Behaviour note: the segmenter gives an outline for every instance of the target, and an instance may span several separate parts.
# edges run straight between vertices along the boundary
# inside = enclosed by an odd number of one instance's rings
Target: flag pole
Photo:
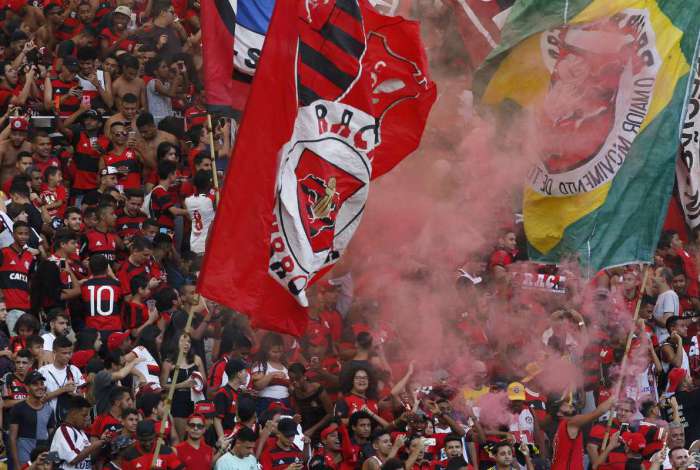
[[[219,184],[218,177],[216,162],[216,154],[214,142],[214,137],[211,114],[207,112],[207,123],[209,136],[210,150],[210,154],[212,162],[212,171],[213,183],[215,191],[216,205],[218,206],[220,198]]]
[[[179,372],[179,365],[184,357],[184,353],[182,349],[179,345],[179,336],[178,338],[178,350],[177,361],[173,370],[171,382],[166,399],[163,416],[161,419],[161,423],[153,456],[150,468],[158,468],[156,464],[163,444],[164,444],[164,435],[167,423],[171,410],[176,383]],[[190,309],[183,334],[187,334],[189,335],[194,314],[194,309]]]
[[[636,324],[641,306],[642,299],[645,292],[649,274],[649,267],[645,269],[644,264],[640,264],[640,267],[644,272],[643,280],[640,288],[639,297],[637,301],[633,319],[632,326],[628,334],[625,351],[624,353],[620,370],[620,375],[618,383],[615,388],[614,397],[618,398],[625,379],[629,352],[636,328]],[[613,417],[613,413],[609,411],[609,415],[607,419],[606,430],[600,451],[602,452],[606,447],[609,439]]]

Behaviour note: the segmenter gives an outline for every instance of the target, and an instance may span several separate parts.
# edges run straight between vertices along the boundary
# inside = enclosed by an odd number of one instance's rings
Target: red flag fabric
[[[223,2],[219,0],[202,0],[201,5],[201,25],[203,48],[203,60],[205,92],[205,101],[210,112],[229,116],[234,114],[232,98],[241,95],[234,90],[233,71],[233,54],[234,46],[235,14],[232,8],[226,6],[227,2]]]
[[[500,28],[494,19],[514,2],[511,0],[447,0],[447,4],[453,9],[459,31],[473,67],[478,67],[500,40]]]
[[[203,0],[201,4],[201,26],[202,32],[205,92],[205,102],[209,112],[239,118],[246,104],[257,65],[263,46],[271,14],[276,0]]]
[[[436,97],[436,87],[427,74],[427,63],[416,22],[378,14],[366,0],[333,0],[326,2],[291,0],[277,3],[241,126],[209,241],[198,286],[204,296],[251,316],[253,326],[299,336],[305,332],[307,299],[305,289],[334,265],[346,248],[363,214],[370,180],[390,170],[418,146],[431,107]]]

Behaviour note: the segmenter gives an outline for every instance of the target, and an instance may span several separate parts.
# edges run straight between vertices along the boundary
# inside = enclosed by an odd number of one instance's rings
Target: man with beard
[[[599,406],[592,412],[584,414],[576,414],[576,409],[573,404],[566,401],[556,403],[549,407],[553,420],[558,425],[553,442],[553,454],[551,470],[583,470],[583,437],[581,429],[593,422],[605,413],[610,410],[615,402],[615,397],[611,397]]]
[[[4,184],[9,179],[19,172],[16,167],[20,152],[31,152],[32,148],[31,144],[27,139],[27,135],[29,124],[28,118],[23,117],[12,117],[10,120],[10,131],[9,138],[0,142],[0,183]]]

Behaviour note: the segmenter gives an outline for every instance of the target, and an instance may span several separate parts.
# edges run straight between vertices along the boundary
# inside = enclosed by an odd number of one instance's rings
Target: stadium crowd
[[[0,348],[2,464],[11,469],[114,469],[361,470],[572,469],[694,469],[700,455],[700,353],[697,322],[700,302],[695,241],[686,248],[676,232],[664,232],[653,267],[605,270],[588,283],[573,280],[551,293],[552,282],[524,298],[514,273],[524,261],[515,229],[502,230],[479,262],[462,271],[454,287],[463,297],[460,313],[440,318],[456,350],[416,351],[421,339],[404,335],[399,321],[380,318],[375,304],[354,292],[350,273],[312,287],[308,332],[299,339],[251,329],[246,317],[203,299],[195,286],[218,197],[213,175],[223,178],[236,127],[228,118],[215,118],[210,129],[202,102],[199,0],[3,0],[0,22]],[[542,367],[551,358],[562,358],[582,372],[583,381],[555,391],[546,378],[558,372]],[[544,327],[504,333],[493,308],[546,318]],[[527,338],[535,337],[540,345],[537,358],[519,353]],[[440,357],[434,365],[417,360],[423,355]],[[539,275],[550,276],[552,267],[541,267]]]

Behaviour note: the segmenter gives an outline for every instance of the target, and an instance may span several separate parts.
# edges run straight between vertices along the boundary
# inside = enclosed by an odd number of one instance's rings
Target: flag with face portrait
[[[693,113],[685,117],[684,108],[696,90],[691,72],[697,53],[700,24],[700,4],[665,0],[527,0],[515,2],[499,44],[475,78],[475,91],[483,104],[523,123],[530,130],[527,139],[534,152],[532,168],[527,175],[523,206],[524,223],[531,259],[553,263],[566,258],[577,259],[593,273],[602,268],[635,262],[651,262],[674,186],[674,172],[683,119],[694,119]]]

